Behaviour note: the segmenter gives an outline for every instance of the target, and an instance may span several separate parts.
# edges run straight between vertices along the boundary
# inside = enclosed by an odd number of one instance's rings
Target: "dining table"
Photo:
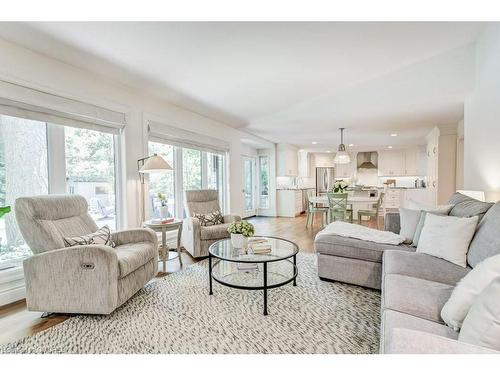
[[[357,196],[353,195],[353,196],[348,195],[347,200],[348,204],[355,203],[377,203],[378,199],[378,197],[361,196]],[[329,205],[328,195],[318,195],[320,196],[309,197],[309,202],[316,204]]]

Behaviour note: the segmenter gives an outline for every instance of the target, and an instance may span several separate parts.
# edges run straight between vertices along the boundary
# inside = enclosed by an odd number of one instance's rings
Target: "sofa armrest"
[[[385,354],[499,354],[500,352],[483,347],[470,344],[445,337],[415,330],[400,328],[394,328],[391,332]]]
[[[228,214],[223,216],[223,222],[226,223],[231,223],[235,221],[241,221],[241,217],[238,215]]]
[[[23,264],[26,288],[28,310],[73,313],[99,313],[108,314],[116,308],[118,298],[117,285],[119,276],[118,259],[117,255],[113,248],[103,245],[83,245],[53,250],[38,254],[24,260]]]
[[[116,245],[120,245],[141,242],[150,242],[154,244],[155,248],[157,247],[157,236],[153,230],[148,228],[135,228],[133,229],[125,230],[112,233],[112,238]]]
[[[384,223],[384,228],[386,231],[390,231],[394,233],[399,234],[400,232],[400,216],[398,212],[389,212],[385,214]]]

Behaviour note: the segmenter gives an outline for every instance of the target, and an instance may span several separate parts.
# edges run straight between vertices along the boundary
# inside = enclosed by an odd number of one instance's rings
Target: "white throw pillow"
[[[474,302],[463,323],[458,340],[467,343],[489,348],[495,350],[500,350],[500,278],[496,278],[487,286]]]
[[[448,300],[441,310],[441,316],[445,323],[452,328],[457,331],[459,330],[474,301],[494,279],[500,277],[500,255],[496,255],[486,259],[480,263],[473,269],[457,284]]]
[[[439,215],[448,215],[451,210],[454,206],[452,205],[441,205],[443,206],[438,206],[437,208],[430,210],[424,210],[420,211],[420,217],[418,223],[416,227],[412,241],[412,246],[417,247],[421,232],[425,223],[425,219],[427,214],[429,213]]]
[[[400,235],[405,238],[405,243],[411,243],[415,234],[416,229],[420,219],[421,214],[421,210],[416,210],[404,208],[399,208],[400,220]]]
[[[476,229],[478,217],[464,218],[448,216],[440,216],[428,213],[427,212],[424,225],[418,243],[417,252],[428,254],[448,261],[466,268],[466,257],[469,246]]]

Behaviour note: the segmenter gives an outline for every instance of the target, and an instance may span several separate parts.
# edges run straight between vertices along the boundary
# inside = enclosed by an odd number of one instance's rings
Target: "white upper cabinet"
[[[311,157],[311,153],[309,153],[304,151],[298,153],[298,176],[306,178],[311,177],[312,168],[311,165],[312,164]]]
[[[401,176],[405,175],[405,155],[404,151],[396,150],[392,150],[388,151],[384,150],[378,152],[378,174],[381,176]]]
[[[277,176],[298,176],[298,150],[293,146],[287,144],[279,143],[277,146]]]
[[[422,170],[422,160],[426,156],[416,147],[403,150],[387,150],[379,151],[378,165],[379,175],[382,176],[420,176],[426,174]]]

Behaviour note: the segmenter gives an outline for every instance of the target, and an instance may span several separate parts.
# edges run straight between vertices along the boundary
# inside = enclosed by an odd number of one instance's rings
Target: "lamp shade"
[[[157,155],[154,155],[145,160],[144,165],[140,168],[139,172],[147,174],[152,173],[158,173],[165,172],[168,170],[172,170],[172,168],[162,157]]]
[[[341,151],[343,150],[339,151],[338,151],[335,156],[334,161],[335,164],[347,164],[351,162],[350,157],[348,153],[345,150]]]

